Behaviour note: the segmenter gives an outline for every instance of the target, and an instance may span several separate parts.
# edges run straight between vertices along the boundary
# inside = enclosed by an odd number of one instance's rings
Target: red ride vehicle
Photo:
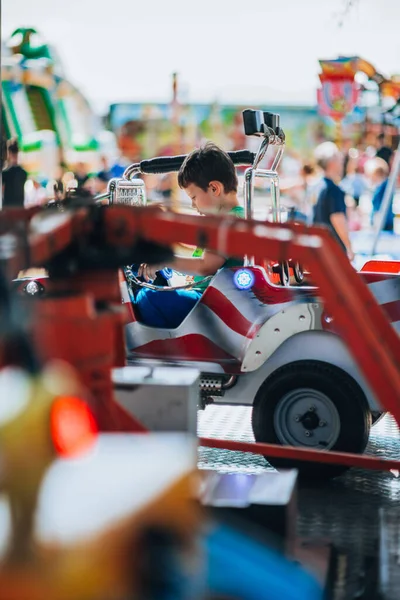
[[[334,319],[326,312],[317,288],[304,282],[300,265],[293,259],[290,264],[298,270],[296,277],[285,277],[280,284],[272,280],[268,264],[256,265],[251,257],[244,257],[243,267],[222,269],[216,274],[195,306],[175,329],[149,327],[141,322],[133,297],[132,286],[155,287],[137,279],[129,268],[121,272],[121,292],[129,317],[125,330],[128,364],[158,363],[197,367],[201,373],[201,407],[211,403],[253,406],[252,425],[256,441],[324,450],[362,453],[366,447],[372,422],[378,418],[382,410],[336,328]],[[244,150],[230,155],[235,164],[251,164],[245,174],[245,208],[247,218],[251,217],[255,175],[271,178],[273,205],[279,215],[279,181],[276,169],[284,147],[284,136],[276,117],[260,111],[248,111],[246,133],[259,135],[262,141],[256,156]],[[144,182],[132,177],[138,173],[159,173],[177,171],[185,157],[164,157],[141,162],[128,168],[122,180],[111,180],[108,193],[98,201],[123,202],[142,205],[145,201]],[[400,330],[400,279],[397,273],[378,272],[385,268],[379,263],[367,271],[360,272],[395,328]],[[16,280],[15,284],[21,292],[37,297],[46,293],[46,277]],[[310,463],[295,464],[305,474],[315,476],[335,476],[347,468]],[[258,165],[269,145],[279,145],[278,154],[271,171],[259,170]],[[288,466],[283,459],[270,459],[274,466]],[[160,290],[167,295],[172,288],[165,285]],[[266,224],[260,222],[259,233],[261,238]],[[281,263],[284,270],[290,267],[285,263]],[[294,279],[302,283],[289,284]]]

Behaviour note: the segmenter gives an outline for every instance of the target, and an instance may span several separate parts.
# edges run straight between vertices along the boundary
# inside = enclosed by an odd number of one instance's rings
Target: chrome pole
[[[277,170],[279,166],[285,150],[285,143],[283,142],[281,146],[279,148],[272,165],[271,167],[271,171],[277,171]]]
[[[252,202],[254,183],[254,167],[249,167],[251,168],[246,169],[244,179],[244,207],[245,219],[248,220],[252,218]],[[254,257],[250,257],[246,255],[244,257],[244,266],[247,267],[254,266]]]
[[[271,191],[272,209],[273,223],[281,223],[280,200],[280,196],[279,179],[277,174],[271,174]]]

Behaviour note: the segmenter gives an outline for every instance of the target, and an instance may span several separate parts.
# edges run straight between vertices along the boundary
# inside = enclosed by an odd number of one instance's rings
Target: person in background
[[[100,157],[101,165],[101,169],[97,174],[97,178],[106,186],[108,182],[112,177],[109,167],[107,158],[106,156],[102,156]]]
[[[77,182],[77,187],[78,189],[82,188],[89,178],[88,172],[85,163],[81,162],[77,163],[76,168],[74,172],[75,179]]]
[[[88,176],[88,177],[84,184],[79,189],[78,187],[79,192],[83,192],[85,196],[88,195],[92,197],[99,193],[99,183],[103,183],[95,176]]]
[[[346,194],[350,195],[354,200],[356,207],[360,206],[359,205],[361,195],[364,194],[368,186],[364,174],[364,169],[359,163],[359,152],[353,148],[349,150],[349,159],[347,165],[347,169],[345,177],[341,180],[340,186]]]
[[[335,239],[347,254],[350,260],[354,260],[354,254],[351,245],[346,214],[345,193],[338,185],[341,179],[343,171],[343,157],[338,148],[333,142],[324,142],[317,147],[315,151],[315,158],[318,165],[322,170],[324,175],[316,191],[316,202],[314,208],[313,223],[316,224],[326,225]]]
[[[352,157],[352,150],[354,150],[352,146],[353,146],[352,140],[347,138],[343,140],[341,146],[341,150],[343,154],[343,178],[345,178],[348,172],[348,164]]]
[[[60,199],[63,197],[65,189],[65,185],[64,181],[67,170],[67,165],[62,162],[57,168],[56,175],[52,185],[53,185],[53,190],[55,198]]]
[[[161,176],[158,182],[156,189],[157,194],[161,197],[166,204],[170,203],[172,198],[174,177],[172,173],[168,173],[162,176]]]
[[[2,172],[2,186],[3,196],[2,207],[5,208],[11,207],[16,208],[24,208],[25,196],[24,187],[27,180],[27,172],[20,166],[18,157],[19,153],[19,149],[17,140],[10,140],[7,146],[7,166]]]
[[[313,194],[315,193],[315,169],[312,163],[307,162],[302,165],[299,178],[290,186],[285,187],[285,185],[281,185],[281,192],[287,195],[293,204],[289,211],[288,220],[310,224],[312,217]]]
[[[377,148],[376,157],[382,159],[386,162],[388,166],[390,166],[393,153],[393,151],[385,142],[385,133],[380,133],[377,138]]]
[[[389,167],[386,161],[382,158],[376,157],[368,162],[366,165],[366,173],[375,189],[372,201],[372,205],[371,224],[374,224],[377,214],[379,213],[384,196],[388,181],[389,173]],[[385,221],[383,225],[383,231],[393,231],[394,217],[392,208],[393,198],[393,193]]]
[[[25,207],[28,208],[36,206],[42,206],[48,202],[48,198],[46,190],[38,179],[33,177],[28,179],[25,187]]]

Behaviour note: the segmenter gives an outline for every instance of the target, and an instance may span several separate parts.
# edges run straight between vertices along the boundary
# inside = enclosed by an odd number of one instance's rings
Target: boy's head
[[[367,176],[373,184],[378,184],[385,180],[389,175],[389,166],[384,159],[376,157],[366,162],[365,167],[365,172]]]
[[[328,141],[320,144],[315,150],[314,156],[318,165],[324,172],[327,177],[333,179],[333,180],[341,178],[343,169],[343,156],[336,144]]]
[[[185,190],[191,199],[193,207],[201,214],[217,213],[224,205],[226,197],[230,195],[236,196],[238,183],[234,165],[228,154],[213,143],[209,142],[202,147],[193,151],[187,156],[178,173],[178,185]]]

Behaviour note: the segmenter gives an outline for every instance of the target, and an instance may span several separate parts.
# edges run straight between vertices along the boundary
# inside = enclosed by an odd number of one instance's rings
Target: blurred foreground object
[[[57,454],[73,454],[91,445],[95,439],[97,428],[87,406],[82,402],[81,387],[72,369],[61,363],[48,366],[41,375],[33,376],[18,367],[6,367],[0,371],[0,424],[1,486],[8,496],[12,519],[12,537],[7,560],[13,563],[26,560],[32,554],[32,533],[34,509],[43,475]]]
[[[6,557],[0,567],[0,600],[34,600],[41,598],[52,600],[93,600],[137,598],[161,599],[172,598],[187,600],[200,598],[196,589],[196,573],[200,573],[196,537],[199,531],[199,510],[192,501],[194,482],[192,476],[196,461],[195,442],[182,434],[136,436],[122,435],[101,435],[93,451],[82,459],[56,461],[47,473],[40,494],[34,535],[30,554],[19,555],[18,562],[11,563]],[[9,542],[14,543],[13,530]]]

